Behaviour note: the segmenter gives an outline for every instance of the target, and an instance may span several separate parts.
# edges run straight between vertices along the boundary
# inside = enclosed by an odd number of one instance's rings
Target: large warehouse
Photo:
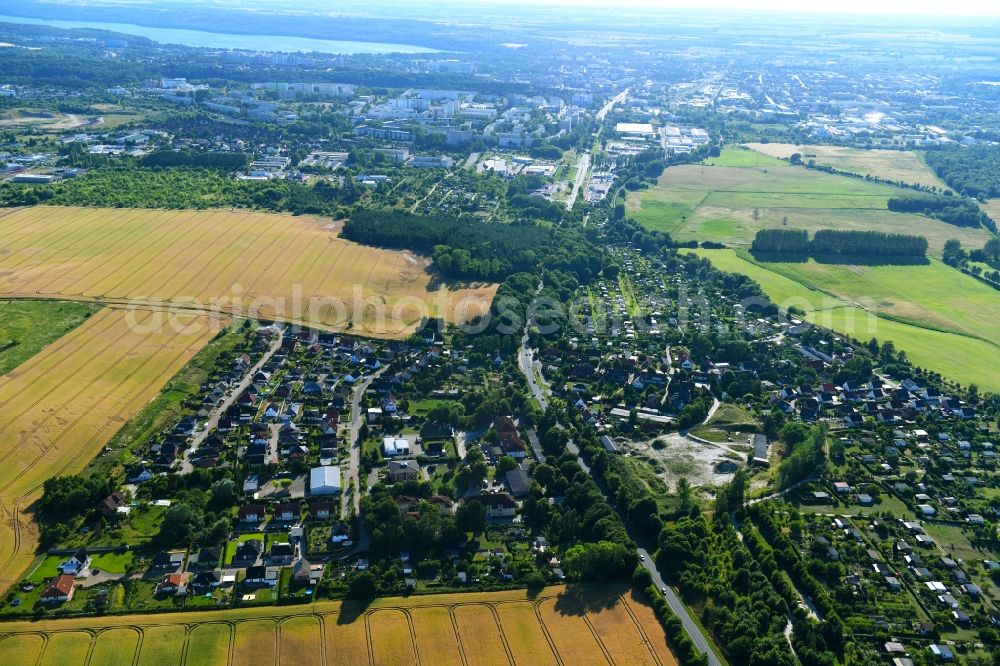
[[[327,495],[338,494],[342,491],[341,478],[341,471],[339,466],[322,466],[311,469],[310,477],[310,495]]]

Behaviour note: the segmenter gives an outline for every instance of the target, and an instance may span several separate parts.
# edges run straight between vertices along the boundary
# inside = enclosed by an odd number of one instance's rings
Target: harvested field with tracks
[[[128,420],[161,391],[164,385],[215,335],[204,316],[186,314],[178,316],[174,323],[191,326],[185,329],[152,326],[158,313],[105,308],[0,379],[0,590],[5,590],[25,569],[34,557],[38,535],[28,512],[32,503],[40,497],[42,484],[48,478],[81,470]]]
[[[56,298],[107,303],[168,304],[200,311],[211,309],[263,319],[277,319],[377,337],[404,338],[413,331],[423,315],[461,323],[488,310],[497,285],[456,288],[433,283],[428,260],[410,253],[364,246],[339,238],[340,225],[324,219],[228,210],[200,211],[41,207],[0,210],[0,295],[34,299]]]
[[[552,587],[530,596],[526,591],[440,595],[378,599],[365,608],[330,601],[301,606],[241,609],[211,613],[187,613],[53,620],[0,624],[0,651],[11,665],[62,662],[95,666],[116,663],[160,664],[292,663],[299,664],[362,664],[415,663],[423,666],[499,664],[642,664],[672,666],[677,663],[667,647],[663,630],[639,594],[620,587],[589,586],[581,588]],[[159,649],[148,649],[153,640]]]

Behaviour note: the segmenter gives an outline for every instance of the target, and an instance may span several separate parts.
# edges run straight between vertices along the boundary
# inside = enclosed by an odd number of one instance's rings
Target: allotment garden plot
[[[38,535],[27,510],[40,495],[43,482],[52,476],[73,473],[83,468],[127,421],[160,392],[163,387],[215,334],[205,316],[184,314],[177,317],[175,326],[152,326],[155,312],[105,308],[0,379],[0,590],[5,590],[24,570],[34,556]]]
[[[339,238],[339,225],[326,220],[242,211],[193,211],[44,207],[0,211],[0,295],[39,298],[64,298],[112,303],[172,304],[200,310],[211,308],[263,318],[273,318],[379,337],[406,337],[420,322],[421,316],[440,317],[449,322],[462,322],[484,312],[492,301],[497,285],[457,288],[433,284],[428,260],[407,252],[366,247]]]
[[[83,664],[90,653],[90,664],[131,663],[137,657],[139,664],[167,663],[211,664],[244,663],[356,664],[415,663],[433,666],[493,664],[618,664],[672,666],[678,663],[668,648],[662,627],[639,594],[622,588],[588,587],[571,590],[557,586],[529,595],[525,590],[377,599],[364,609],[339,602],[321,602],[310,605],[228,610],[209,614],[183,613],[9,623],[0,626],[0,650],[12,665],[59,662],[67,657]]]

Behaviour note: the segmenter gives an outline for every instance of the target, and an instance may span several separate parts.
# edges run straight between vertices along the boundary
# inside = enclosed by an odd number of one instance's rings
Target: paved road
[[[707,655],[709,666],[723,666],[721,662],[712,649],[708,639],[674,589],[666,585],[649,553],[640,547],[638,551],[642,557],[643,564],[650,573],[658,588],[665,591],[665,597],[670,608],[680,619],[686,631],[699,651]],[[519,367],[526,378],[533,394],[544,410],[548,410],[545,390],[539,386],[535,376],[532,350],[527,347],[528,338],[526,326],[519,355]],[[566,446],[567,450],[578,458],[578,463],[587,474],[591,474],[590,468],[579,454],[579,447],[571,439]],[[529,431],[529,440],[534,448],[538,440],[533,431]],[[598,483],[598,487],[606,494],[606,489]]]
[[[518,360],[519,368],[526,378],[529,384],[532,394],[541,407],[544,412],[548,407],[547,391],[541,386],[537,378],[535,370],[536,359],[534,357],[534,350],[528,346],[529,339],[528,330],[531,324],[530,321],[526,323],[522,337]],[[541,291],[543,285],[539,285],[536,294]],[[539,364],[539,375],[540,373],[540,362]]]
[[[190,473],[193,469],[190,458],[204,442],[211,431],[217,428],[220,418],[242,393],[249,387],[258,371],[269,361],[280,347],[283,339],[284,329],[278,329],[278,334],[267,351],[258,363],[249,369],[235,389],[231,390],[221,404],[213,410],[203,429],[197,433],[192,441],[191,445],[182,457],[179,473],[184,474]]]
[[[586,181],[590,166],[591,156],[588,151],[578,157],[576,176],[572,190],[566,204],[568,211],[572,209],[578,197],[580,190]]]
[[[668,605],[681,621],[686,631],[698,650],[707,655],[709,666],[722,666],[722,663],[713,650],[707,639],[674,589],[666,584],[657,569],[648,551],[642,548],[638,548],[638,552],[643,559],[642,564],[650,573],[655,584],[664,594]]]
[[[519,366],[528,381],[532,394],[541,407],[543,411],[547,410],[548,404],[547,396],[543,388],[539,383],[536,374],[535,368],[536,362],[534,358],[534,350],[523,343],[519,353]]]
[[[350,464],[348,472],[348,481],[343,490],[342,497],[342,515],[347,516],[347,489],[353,480],[354,492],[354,514],[359,515],[361,497],[367,490],[367,485],[362,485],[359,478],[360,462],[360,455],[362,443],[359,439],[359,431],[365,417],[360,411],[360,403],[365,392],[373,381],[389,368],[384,366],[376,372],[366,378],[355,386],[353,390],[351,405],[351,412],[352,418],[348,441],[350,445]]]
[[[630,89],[625,89],[605,104],[597,114],[596,118],[598,122],[602,121],[616,104],[624,102],[628,95]]]

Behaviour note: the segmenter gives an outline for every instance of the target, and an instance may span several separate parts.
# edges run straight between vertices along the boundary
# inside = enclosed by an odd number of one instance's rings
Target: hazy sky
[[[612,0],[615,6],[708,9],[733,9],[787,11],[799,12],[806,11],[854,14],[869,13],[912,15],[917,14],[933,14],[979,16],[1000,16],[1000,1],[996,0]],[[611,6],[608,0],[503,0],[507,2],[522,4]],[[465,0],[471,3],[498,5],[497,0]]]

